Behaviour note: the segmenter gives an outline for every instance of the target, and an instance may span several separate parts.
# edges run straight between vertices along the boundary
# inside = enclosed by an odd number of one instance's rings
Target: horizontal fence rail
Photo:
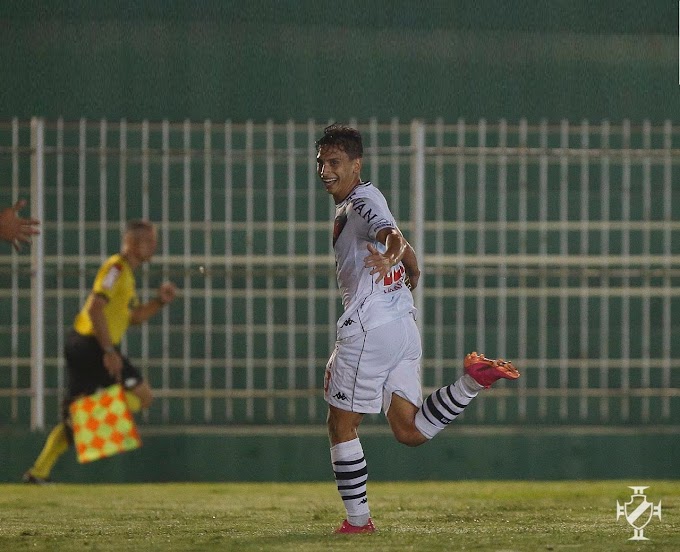
[[[333,203],[316,178],[314,141],[323,133],[324,122],[63,121],[0,121],[0,172],[3,207],[20,197],[30,198],[33,212],[42,212],[42,235],[34,241],[30,255],[6,251],[0,260],[0,421],[40,428],[57,419],[67,377],[61,352],[66,333],[87,295],[100,263],[120,248],[120,236],[129,218],[149,218],[158,224],[160,241],[156,257],[136,274],[141,299],[148,299],[163,279],[178,284],[179,298],[150,323],[130,330],[123,347],[155,389],[156,401],[144,418],[149,424],[316,424],[324,421],[326,408],[322,398],[323,370],[335,338],[335,321],[341,313],[330,237]],[[389,121],[349,121],[363,132],[365,150],[362,177],[380,187],[401,227],[417,251],[424,277],[415,293],[424,348],[422,379],[426,391],[457,379],[465,353],[475,350],[515,360],[524,377],[483,394],[464,415],[467,422],[495,424],[676,424],[680,423],[680,187],[675,176],[680,158],[680,129],[671,123],[591,122]]]

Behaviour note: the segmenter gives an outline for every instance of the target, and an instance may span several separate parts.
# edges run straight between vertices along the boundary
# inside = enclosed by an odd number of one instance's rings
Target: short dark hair
[[[139,219],[127,221],[126,229],[126,233],[135,233],[143,230],[147,231],[151,231],[155,228],[154,224],[147,220]]]
[[[315,142],[317,154],[323,146],[333,146],[338,148],[345,152],[350,159],[363,158],[363,147],[361,134],[354,128],[344,125],[336,123],[328,126],[324,130],[324,135]]]

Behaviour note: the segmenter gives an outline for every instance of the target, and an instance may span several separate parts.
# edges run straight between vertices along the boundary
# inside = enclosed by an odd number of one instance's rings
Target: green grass
[[[95,485],[58,484],[47,487],[0,485],[0,550],[126,551],[130,550],[195,551],[354,551],[447,551],[470,550],[495,551],[592,551],[680,550],[680,481],[534,482],[370,482],[369,495],[372,514],[379,531],[373,535],[336,536],[331,533],[345,515],[332,481],[325,483],[264,484],[260,483]],[[649,485],[646,496],[654,503],[662,502],[662,519],[654,518],[644,531],[651,540],[640,544],[628,540],[634,533],[624,519],[616,520],[616,501],[628,501],[631,492],[627,485]]]

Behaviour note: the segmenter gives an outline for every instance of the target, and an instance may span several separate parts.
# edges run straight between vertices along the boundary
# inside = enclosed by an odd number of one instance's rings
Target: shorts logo
[[[348,401],[348,397],[343,393],[341,392],[337,392],[333,397],[341,401]]]
[[[348,318],[342,325],[341,327],[344,327],[349,326],[355,322],[350,318]]]

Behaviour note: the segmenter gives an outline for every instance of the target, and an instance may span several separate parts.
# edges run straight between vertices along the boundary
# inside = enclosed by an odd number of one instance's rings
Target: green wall
[[[577,479],[680,478],[680,440],[676,431],[633,428],[621,431],[576,432],[567,429],[545,430],[533,428],[496,432],[473,426],[460,428],[451,428],[426,445],[413,449],[398,444],[388,431],[368,430],[362,432],[362,441],[372,480],[534,479],[539,480]],[[302,432],[285,433],[274,428],[260,429],[244,428],[219,432],[163,434],[141,432],[144,444],[141,449],[89,464],[79,465],[72,449],[62,457],[52,473],[54,480],[65,482],[253,481],[332,481],[327,438],[322,427],[315,426]],[[45,434],[22,432],[2,432],[0,436],[0,482],[16,482],[33,461],[44,441]]]
[[[119,2],[108,1],[3,2],[0,8],[0,119],[31,117],[159,119],[306,120],[389,118],[499,119],[607,119],[660,120],[678,117],[677,4],[663,1],[602,0],[596,3],[560,0],[550,2],[444,1],[395,1],[324,3],[313,1],[158,1]]]

